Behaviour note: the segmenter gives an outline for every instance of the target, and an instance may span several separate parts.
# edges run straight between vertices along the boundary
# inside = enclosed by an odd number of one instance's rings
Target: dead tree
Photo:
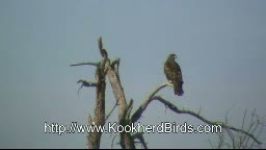
[[[135,112],[131,114],[131,112],[133,105],[133,100],[131,99],[127,105],[126,97],[120,80],[119,69],[120,59],[118,59],[111,61],[108,56],[108,52],[103,46],[102,38],[100,37],[98,40],[99,51],[102,57],[101,61],[97,62],[87,62],[70,65],[73,66],[78,66],[87,65],[96,67],[96,80],[91,82],[84,80],[79,80],[78,83],[81,83],[81,87],[96,87],[96,100],[95,115],[93,118],[89,115],[89,124],[97,126],[104,126],[106,118],[108,118],[117,105],[119,109],[118,114],[118,119],[119,125],[124,127],[128,125],[136,123],[140,118],[147,108],[152,101],[156,100],[160,102],[171,110],[177,114],[187,114],[195,117],[205,123],[211,125],[219,125],[223,128],[231,131],[241,133],[247,136],[251,139],[258,144],[262,143],[252,134],[242,129],[239,129],[222,122],[213,122],[205,118],[198,113],[188,110],[180,109],[176,106],[167,100],[162,97],[157,95],[160,90],[168,86],[172,87],[172,84],[167,82],[162,84],[157,87],[150,93],[148,97],[143,100],[143,104],[141,104]],[[121,148],[131,149],[135,149],[136,139],[140,142],[144,148],[148,148],[143,136],[144,133],[128,133],[124,131],[120,133],[120,142]],[[105,101],[106,81],[106,77],[107,77],[111,85],[114,97],[116,98],[115,106],[109,114],[105,115]],[[88,149],[96,149],[100,148],[100,143],[102,132],[95,132],[89,133],[88,138]]]
[[[100,62],[96,63],[92,63],[88,62],[89,63],[83,63],[71,65],[72,66],[88,65],[95,66],[96,68],[96,75],[95,73],[96,80],[94,81],[79,80],[78,83],[81,83],[81,87],[85,86],[86,87],[95,87],[96,89],[96,99],[95,116],[92,118],[93,117],[89,116],[89,124],[97,126],[104,126],[105,122],[105,96],[106,84],[104,70],[104,65],[106,61],[106,59],[102,58],[104,59]],[[93,132],[88,135],[88,148],[91,149],[99,149],[100,147],[100,142],[102,133],[100,132]]]

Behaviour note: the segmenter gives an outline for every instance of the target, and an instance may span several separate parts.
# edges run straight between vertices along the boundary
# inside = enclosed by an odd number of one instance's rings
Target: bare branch
[[[209,143],[212,149],[214,149],[214,147],[212,142],[209,138],[208,140],[208,144]]]
[[[242,121],[242,127],[240,128],[244,129],[245,121],[246,119],[247,109],[245,109],[244,114]]]
[[[115,109],[117,106],[118,104],[117,101],[111,110],[107,115],[105,119],[106,122],[108,119]]]
[[[118,58],[112,61],[111,62],[111,66],[113,69],[115,65],[119,66],[120,64],[120,58]]]
[[[246,116],[247,112],[247,109],[245,109],[243,119],[242,117],[242,122],[241,129],[243,129],[244,131],[245,125]],[[242,144],[243,146],[243,142],[246,140],[244,140],[246,136],[244,136],[240,135],[239,140],[239,148],[240,148]],[[249,131],[248,130],[248,132],[249,132]]]
[[[80,91],[84,86],[87,87],[96,87],[97,85],[97,83],[95,82],[83,80],[79,80],[78,82],[77,80],[77,83],[81,83],[81,85],[78,90],[78,95]]]
[[[102,37],[99,37],[98,42],[98,46],[99,50],[103,49]]]
[[[106,50],[106,49],[103,48],[103,44],[101,36],[98,40],[98,46],[100,53],[103,58],[108,58],[108,54]]]
[[[256,129],[258,129],[257,132],[256,138],[257,136],[258,138],[261,134],[262,132],[263,134],[263,124],[262,126],[261,122],[257,122],[257,124],[260,126]],[[250,145],[251,146],[246,148],[251,148],[249,149],[253,148],[254,144],[254,140]]]
[[[115,97],[118,102],[120,108],[120,112],[119,116],[121,117],[119,117],[120,119],[126,110],[126,107],[127,105],[125,96],[123,88],[120,81],[119,82],[118,77],[117,75],[113,69],[109,69],[107,73],[107,75],[109,79],[111,86],[113,90],[113,93]]]
[[[96,126],[103,126],[105,123],[105,88],[106,90],[105,76],[102,75],[102,71],[96,71],[96,79],[98,79],[96,84],[92,82],[91,83],[81,80],[79,81],[83,84],[87,86],[96,86],[96,100],[95,115],[93,119],[94,122]],[[102,133],[100,132],[95,131],[88,134],[88,145],[89,149],[99,149],[100,147],[101,137]],[[97,67],[97,70],[99,70],[99,67]]]
[[[125,115],[126,115],[125,118],[125,119],[129,120],[130,118],[131,112],[133,108],[133,99],[131,99],[127,107],[127,111]]]
[[[143,104],[135,111],[131,118],[132,123],[136,122],[141,116],[143,112],[144,112],[148,105],[153,99],[153,98],[155,95],[157,93],[162,89],[168,86],[173,86],[168,82],[166,83],[164,83],[159,86],[153,90],[153,92],[145,99]]]
[[[119,110],[118,114],[119,122],[120,125],[125,126],[127,123],[124,118],[127,111],[127,104],[125,94],[122,86],[118,76],[114,70],[109,66],[109,68],[107,72],[107,75],[113,91],[113,93],[117,101],[119,106]],[[121,133],[120,134],[120,138],[121,142],[120,143],[122,148],[128,148],[130,149],[135,148],[134,142],[132,141],[131,136],[129,133],[123,132]]]
[[[224,128],[226,129],[226,132],[230,140],[229,142],[225,143],[222,142],[225,140],[225,137],[219,138],[218,143],[224,143],[221,145],[226,146],[229,148],[244,149],[260,148],[261,145],[254,140],[248,135],[244,133],[240,132],[233,133],[232,130]],[[249,116],[250,120],[247,127],[247,121],[246,123],[247,117],[247,109],[244,110],[242,121],[241,128],[244,132],[245,131],[251,135],[255,135],[254,137],[258,138],[262,132],[263,126],[261,125],[259,117],[255,113],[255,111],[252,112],[250,118]],[[228,119],[228,118],[226,116],[225,121],[226,124]],[[219,148],[219,146],[216,147]],[[228,115],[228,112],[227,113]]]
[[[154,100],[157,100],[168,106],[171,110],[177,113],[182,114],[188,114],[195,117],[204,122],[211,125],[219,125],[223,128],[232,130],[233,131],[242,133],[248,136],[254,140],[257,144],[262,144],[262,142],[261,142],[252,134],[243,130],[244,129],[240,129],[230,126],[229,126],[225,124],[220,122],[221,123],[213,122],[208,120],[196,113],[192,111],[188,110],[181,110],[179,109],[173,104],[159,96],[153,97]]]
[[[223,144],[224,144],[224,133],[218,133],[219,135],[218,134],[219,138],[218,149],[221,149]]]
[[[97,86],[97,82],[92,81],[80,80],[78,81],[77,82],[77,83],[81,83],[81,87],[85,86],[86,87],[96,87]]]
[[[115,136],[112,138],[111,147],[112,150],[113,148],[115,139],[117,135],[113,135]]]
[[[82,83],[82,86],[96,86],[96,106],[94,111],[95,115],[93,119],[95,125],[98,126],[104,126],[105,122],[105,98],[106,84],[104,71],[105,67],[106,57],[105,57],[98,63],[90,63],[92,62],[84,63],[74,64],[70,66],[74,66],[89,65],[96,66],[96,76],[95,76],[97,83],[93,82],[89,82],[82,80],[78,81],[78,83]],[[101,138],[102,134],[101,132],[93,131],[95,132],[90,132],[88,136],[87,135],[88,141],[88,148],[91,149],[99,149],[100,147]]]
[[[155,88],[155,90],[148,96],[147,101],[148,99],[151,100],[155,95],[155,93],[156,95],[159,91],[168,86],[172,86],[173,85],[168,82],[161,84],[159,87]]]
[[[144,149],[148,149],[147,145],[143,136],[144,133],[140,132],[141,133],[137,133],[133,135],[132,134],[133,139],[138,139],[142,145]]]
[[[236,149],[236,145],[235,138],[234,134],[230,131],[232,130],[226,129],[227,133],[229,136],[232,142],[232,148],[235,149]],[[240,146],[239,147],[240,149]]]
[[[72,64],[70,65],[71,67],[78,66],[89,65],[97,67],[100,63],[98,62],[81,62],[83,63]]]

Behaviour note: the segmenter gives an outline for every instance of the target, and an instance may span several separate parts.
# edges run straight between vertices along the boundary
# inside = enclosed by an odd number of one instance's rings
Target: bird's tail
[[[183,82],[181,82],[177,84],[174,84],[174,93],[179,96],[182,96],[184,93],[182,85],[183,85]]]

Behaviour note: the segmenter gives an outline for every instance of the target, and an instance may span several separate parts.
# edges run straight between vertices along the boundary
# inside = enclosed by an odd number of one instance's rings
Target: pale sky
[[[151,90],[166,80],[163,71],[163,63],[169,53],[177,53],[177,61],[182,69],[184,81],[184,96],[180,97],[174,96],[172,88],[165,88],[159,94],[179,107],[196,111],[202,110],[200,114],[211,120],[223,120],[229,110],[229,123],[240,128],[243,114],[246,108],[250,113],[254,108],[265,121],[266,111],[265,107],[266,89],[266,1],[260,0],[221,0],[217,1],[207,0],[182,1],[174,0],[133,1],[127,0],[91,0],[87,1],[75,0],[37,0],[0,0],[0,68],[1,72],[0,85],[0,148],[86,148],[86,134],[73,134],[57,135],[44,133],[44,122],[55,122],[67,124],[76,121],[83,123],[87,123],[88,113],[93,114],[95,95],[95,89],[82,89],[78,96],[77,92],[79,87],[76,83],[79,79],[94,80],[94,67],[69,67],[70,64],[87,61],[98,61],[100,57],[97,48],[97,38],[102,36],[105,47],[109,52],[110,58],[121,58],[120,75],[127,99],[134,98],[134,110],[139,106]],[[150,134],[145,136],[149,148],[211,148],[208,139],[215,140],[216,136],[205,134]],[[183,115],[176,115],[159,103],[154,101],[149,107],[140,120],[144,124],[157,124],[163,121],[168,122],[199,124],[204,124],[191,116]],[[106,104],[106,112],[110,111],[115,100],[108,84]],[[102,139],[102,148],[110,148],[112,135],[107,133]],[[117,120],[117,112],[108,120],[113,122]],[[266,138],[265,129],[261,136],[263,142]],[[119,144],[114,146],[119,148]]]

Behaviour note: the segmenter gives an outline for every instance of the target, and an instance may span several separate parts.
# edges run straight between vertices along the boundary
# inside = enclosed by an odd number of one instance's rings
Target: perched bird
[[[167,59],[164,65],[164,72],[168,81],[170,81],[173,85],[174,89],[174,93],[179,96],[182,96],[184,92],[183,89],[183,81],[181,69],[179,65],[175,62],[176,55],[174,54],[170,54]]]

